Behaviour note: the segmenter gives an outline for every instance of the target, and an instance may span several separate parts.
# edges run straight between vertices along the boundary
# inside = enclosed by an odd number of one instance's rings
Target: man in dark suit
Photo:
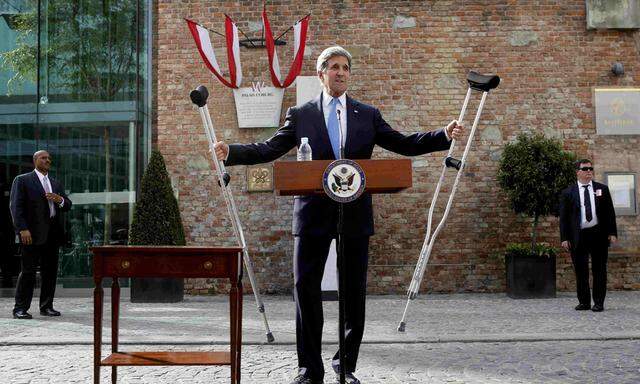
[[[2,288],[12,288],[12,270],[11,266],[13,257],[12,247],[12,243],[15,242],[15,237],[9,207],[9,185],[0,181],[0,269],[1,273],[0,286]]]
[[[593,181],[593,166],[591,161],[587,159],[580,159],[576,163],[577,182],[564,190],[561,195],[560,206],[560,230],[562,246],[565,250],[570,251],[576,277],[577,294],[579,303],[574,309],[579,310],[591,310],[595,312],[603,311],[606,292],[608,247],[612,243],[617,242],[617,230],[615,213],[611,196],[607,186]],[[589,283],[589,254],[591,256],[593,283],[593,307],[591,307],[591,295]]]
[[[267,142],[244,145],[219,142],[215,144],[216,156],[227,165],[263,163],[272,161],[282,156],[298,145],[303,137],[308,138],[314,160],[331,160],[340,158],[341,148],[346,159],[370,159],[375,145],[406,156],[413,156],[450,148],[451,138],[459,139],[465,129],[454,120],[444,129],[406,136],[394,130],[386,123],[378,109],[359,102],[346,95],[351,67],[351,55],[341,47],[329,47],[317,59],[317,72],[324,91],[315,99],[301,106],[290,108],[287,112],[283,126]],[[321,296],[321,281],[331,241],[336,235],[338,205],[327,196],[295,196],[293,225],[294,245],[294,294],[296,305],[296,335],[299,370],[293,384],[323,383],[324,371],[321,355],[321,343],[323,324],[323,314]],[[369,238],[374,232],[371,195],[365,192],[359,199],[344,206],[344,223],[347,284],[345,291],[346,366],[345,371],[347,383],[360,383],[354,374],[364,327]],[[333,358],[333,367],[337,374],[340,369],[338,351]]]
[[[13,317],[19,319],[31,319],[32,315],[27,312],[31,304],[36,276],[35,271],[36,264],[39,260],[41,277],[40,312],[42,316],[61,316],[53,307],[53,302],[56,284],[58,264],[58,249],[64,238],[64,231],[61,213],[70,210],[72,203],[65,194],[61,184],[49,176],[51,157],[47,151],[41,150],[34,153],[33,158],[35,167],[34,171],[17,176],[14,180],[10,196],[10,209],[15,230],[20,239],[22,251],[21,262],[21,271],[19,275],[17,284]]]

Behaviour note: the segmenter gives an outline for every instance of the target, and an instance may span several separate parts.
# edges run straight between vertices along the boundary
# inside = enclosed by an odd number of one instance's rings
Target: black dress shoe
[[[361,384],[361,382],[352,374],[354,373],[346,373],[345,376],[345,383],[350,384]],[[336,381],[334,381],[338,384],[340,384],[340,375],[338,374],[336,374]]]
[[[575,308],[575,310],[581,311],[582,310],[587,310],[591,309],[591,306],[588,304],[578,304]]]
[[[598,304],[594,304],[592,308],[590,309],[594,312],[602,312],[604,309],[603,305]]]
[[[14,310],[13,313],[13,318],[18,319],[32,319],[32,315],[30,314],[25,310]]]
[[[59,316],[62,314],[58,311],[57,311],[52,308],[46,308],[40,310],[40,314],[43,316]]]
[[[293,384],[322,384],[324,383],[322,379],[314,379],[305,375],[299,375],[290,383]]]

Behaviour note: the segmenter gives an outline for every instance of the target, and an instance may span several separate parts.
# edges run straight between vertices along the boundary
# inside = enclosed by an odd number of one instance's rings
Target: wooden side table
[[[117,383],[117,366],[192,365],[230,365],[232,384],[240,383],[242,300],[242,247],[190,247],[158,246],[105,246],[90,248],[94,255],[94,383],[100,383],[100,366],[112,366],[112,383]],[[118,279],[133,277],[198,278],[227,278],[231,281],[230,300],[230,352],[124,352],[118,350],[118,330],[120,291]],[[101,358],[103,303],[102,279],[106,277],[113,278],[111,293],[112,305],[112,344],[112,353],[104,359]]]

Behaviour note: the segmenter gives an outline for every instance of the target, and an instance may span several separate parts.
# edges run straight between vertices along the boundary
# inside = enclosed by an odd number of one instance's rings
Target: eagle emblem
[[[356,200],[364,192],[365,186],[365,177],[364,172],[358,163],[349,159],[341,159],[333,162],[326,168],[323,177],[323,188],[328,197],[335,201],[342,203],[347,203]]]
[[[353,183],[356,172],[349,172],[348,167],[341,167],[338,172],[332,173],[334,179],[332,183],[331,187],[334,192],[340,191],[341,193],[345,193],[353,190]]]

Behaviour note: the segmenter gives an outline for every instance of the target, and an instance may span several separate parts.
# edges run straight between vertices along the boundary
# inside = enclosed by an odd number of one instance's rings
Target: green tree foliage
[[[500,161],[497,177],[501,188],[506,192],[511,204],[512,209],[518,214],[523,214],[533,218],[531,234],[532,239],[531,244],[532,254],[536,248],[537,227],[540,217],[558,213],[558,204],[560,192],[571,183],[575,181],[575,171],[574,167],[575,155],[563,150],[561,144],[558,140],[547,138],[541,134],[527,135],[523,134],[518,136],[517,141],[506,145]]]
[[[162,155],[159,151],[153,151],[149,164],[142,177],[140,196],[136,204],[129,239],[129,245],[185,245],[185,236],[177,201],[174,196],[170,181]]]

